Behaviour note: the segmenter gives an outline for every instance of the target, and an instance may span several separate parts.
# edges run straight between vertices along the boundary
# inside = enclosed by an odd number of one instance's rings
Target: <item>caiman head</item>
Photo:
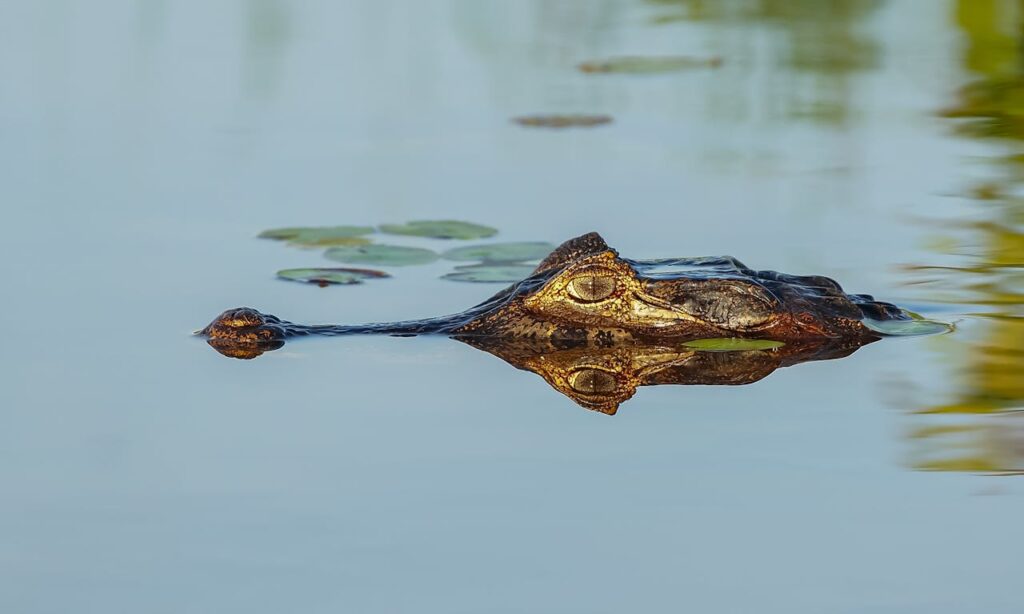
[[[893,305],[874,301],[869,295],[846,295],[835,281],[824,277],[787,275],[769,271],[754,271],[730,257],[639,261],[621,258],[597,233],[589,233],[566,242],[546,257],[529,277],[508,287],[485,302],[456,315],[415,321],[347,326],[326,325],[310,326],[294,324],[246,307],[225,311],[200,332],[220,352],[236,358],[250,358],[281,346],[285,338],[303,335],[383,334],[410,335],[433,333],[463,338],[479,337],[547,343],[553,350],[581,346],[610,347],[623,344],[658,343],[704,338],[729,337],[768,339],[786,342],[799,339],[844,339],[866,343],[879,337],[862,323],[862,319],[907,319],[907,314]]]
[[[282,346],[286,338],[303,335],[390,334],[394,335],[445,334],[500,357],[514,366],[540,374],[550,385],[588,409],[611,414],[641,386],[669,384],[737,385],[755,382],[778,368],[811,360],[838,359],[879,338],[863,320],[906,320],[908,313],[866,295],[847,295],[833,279],[752,270],[731,257],[638,261],[621,258],[597,233],[589,233],[561,244],[527,277],[473,308],[451,316],[403,322],[346,326],[294,324],[246,307],[226,311],[200,332],[218,352],[236,358],[251,358]],[[697,339],[740,338],[739,352],[702,351]]]
[[[903,319],[908,316],[896,306],[875,301],[868,295],[847,295],[833,279],[815,276],[792,276],[769,271],[753,271],[732,257],[635,261],[621,258],[597,233],[590,233],[564,243],[542,262],[533,275],[466,313],[470,320],[450,331],[455,336],[521,337],[550,340],[557,348],[581,344],[614,345],[618,343],[723,337],[761,338],[781,340],[816,338],[878,338],[862,322],[863,318]]]

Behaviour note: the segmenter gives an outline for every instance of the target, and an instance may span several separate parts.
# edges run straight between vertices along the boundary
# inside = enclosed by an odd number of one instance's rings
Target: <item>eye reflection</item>
[[[583,368],[571,374],[568,379],[571,388],[577,392],[585,394],[607,394],[615,391],[618,386],[616,378],[611,374],[603,370],[592,368]]]
[[[566,287],[567,292],[575,299],[585,302],[594,302],[602,300],[613,294],[616,288],[616,283],[614,277],[607,275],[582,275],[571,280]]]

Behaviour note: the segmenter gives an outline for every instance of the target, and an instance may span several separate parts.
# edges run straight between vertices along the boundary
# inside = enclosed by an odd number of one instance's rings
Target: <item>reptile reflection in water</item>
[[[723,351],[688,348],[684,345],[630,344],[607,346],[588,344],[563,349],[522,339],[495,337],[454,336],[457,340],[496,356],[516,368],[533,372],[540,376],[553,388],[587,409],[614,416],[620,404],[631,399],[639,386],[676,385],[745,385],[761,380],[779,368],[811,361],[834,359],[847,356],[874,339],[841,340],[825,339],[796,341],[765,349],[741,349]],[[244,345],[220,343],[217,339],[209,339],[209,344],[227,357],[248,359],[282,347],[285,342],[276,340]]]
[[[741,385],[755,382],[769,375],[778,368],[810,361],[845,357],[860,347],[863,343],[851,343],[812,341],[797,342],[770,349],[743,349],[731,351],[708,351],[660,345],[627,345],[615,347],[582,347],[552,351],[532,344],[510,343],[494,338],[464,338],[459,340],[499,357],[516,368],[533,372],[540,376],[553,388],[587,409],[610,415],[615,414],[620,404],[630,399],[640,386],[676,385]]]

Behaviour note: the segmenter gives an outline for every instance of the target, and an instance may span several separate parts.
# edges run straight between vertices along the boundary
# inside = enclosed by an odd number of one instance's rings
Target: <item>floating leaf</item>
[[[684,347],[702,351],[736,351],[759,350],[766,350],[779,348],[786,345],[782,342],[764,339],[723,338],[709,338],[707,339],[697,339],[682,344]]]
[[[294,245],[306,247],[329,247],[352,246],[366,245],[372,242],[369,238],[362,237],[314,237],[304,235],[298,240],[287,241],[289,245]]]
[[[616,73],[645,74],[660,73],[703,68],[716,68],[722,65],[723,61],[720,57],[663,56],[647,57],[625,56],[585,62],[578,65],[580,71],[586,73]]]
[[[613,121],[612,116],[604,115],[568,114],[564,115],[544,115],[524,116],[513,118],[514,122],[524,126],[533,127],[560,128],[575,127],[589,127],[607,124]]]
[[[317,284],[322,287],[333,284],[357,284],[366,279],[391,277],[385,272],[367,269],[347,268],[299,268],[282,270],[276,273],[278,277],[286,280]]]
[[[284,240],[293,244],[308,246],[348,246],[369,244],[370,240],[360,236],[374,232],[374,228],[358,226],[336,226],[332,227],[298,227],[271,229],[260,233],[258,237],[279,240]]]
[[[541,260],[554,250],[555,246],[545,242],[508,242],[476,245],[454,248],[443,253],[442,257],[449,260],[462,261],[514,262]]]
[[[925,319],[899,320],[886,320],[882,321],[869,319],[864,319],[863,324],[869,329],[884,335],[893,336],[914,336],[938,334],[949,332],[953,330],[953,325]]]
[[[325,256],[330,259],[341,262],[360,264],[370,264],[380,266],[398,266],[428,264],[438,259],[439,255],[434,251],[422,248],[400,246],[371,244],[362,246],[344,247],[337,247],[329,249],[325,252]]]
[[[521,264],[478,264],[458,266],[454,272],[443,275],[441,279],[463,282],[486,283],[509,283],[519,281],[529,276],[533,271],[535,267]]]
[[[461,239],[466,240],[470,239],[487,238],[495,235],[498,231],[491,227],[465,222],[449,220],[423,220],[419,221],[412,221],[405,224],[381,224],[380,231],[389,234],[434,238],[439,239]]]
[[[308,228],[290,227],[271,229],[261,232],[258,236],[260,238],[265,238],[269,239],[282,240],[290,238],[299,234]]]

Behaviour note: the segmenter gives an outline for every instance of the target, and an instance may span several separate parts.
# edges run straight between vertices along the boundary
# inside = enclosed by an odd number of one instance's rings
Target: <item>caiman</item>
[[[310,335],[382,334],[404,336],[427,334],[447,335],[498,356],[517,367],[541,374],[551,385],[584,406],[610,414],[641,385],[672,383],[693,384],[741,384],[759,380],[779,366],[844,356],[882,337],[865,321],[910,320],[910,313],[865,294],[846,294],[835,280],[820,276],[800,276],[751,269],[732,257],[683,258],[639,261],[622,258],[595,232],[564,242],[541,262],[531,275],[462,313],[428,319],[361,325],[299,325],[245,307],[226,311],[198,333],[223,355],[248,359],[282,346],[287,338]],[[683,346],[688,341],[719,338],[771,340],[782,343],[779,349],[719,353],[697,352]]]
[[[846,294],[837,282],[827,277],[790,275],[769,271],[754,271],[732,257],[690,258],[638,261],[622,258],[595,232],[565,242],[540,263],[529,277],[508,287],[482,303],[459,314],[420,320],[361,325],[298,325],[245,307],[225,311],[199,333],[222,347],[256,345],[307,335],[387,334],[396,335],[444,334],[449,336],[541,340],[558,349],[588,344],[603,347],[630,343],[729,337],[767,339],[782,341],[820,339],[875,340],[879,335],[864,324],[864,320],[910,319],[907,313],[893,304],[877,301],[868,294]]]

